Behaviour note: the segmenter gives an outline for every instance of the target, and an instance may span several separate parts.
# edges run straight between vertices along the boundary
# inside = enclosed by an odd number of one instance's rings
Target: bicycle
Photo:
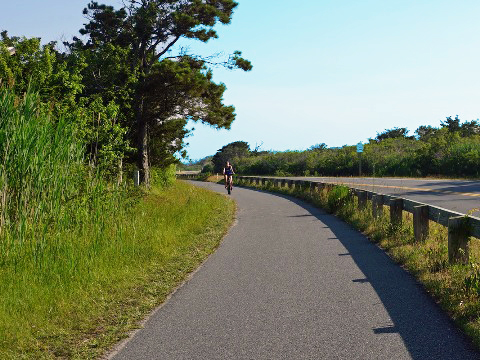
[[[232,192],[233,187],[232,183],[233,177],[234,176],[231,175],[227,176],[227,182],[226,186],[228,194],[231,195],[231,190]]]

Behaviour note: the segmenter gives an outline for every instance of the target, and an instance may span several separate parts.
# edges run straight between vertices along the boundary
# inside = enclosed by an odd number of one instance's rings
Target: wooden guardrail
[[[194,180],[198,179],[199,175],[200,174],[187,174],[177,173],[176,176],[178,178],[185,179],[189,179]]]
[[[413,214],[414,234],[416,241],[424,241],[429,233],[429,220],[448,228],[448,255],[450,263],[468,263],[469,255],[468,241],[470,236],[480,239],[480,219],[461,213],[399,197],[346,186],[358,199],[358,210],[364,210],[367,206],[367,201],[371,201],[373,218],[378,218],[383,212],[384,206],[389,207],[391,224],[395,226],[402,225],[402,212],[405,211]],[[243,176],[237,176],[237,179],[252,184],[265,186],[270,183],[277,188],[300,188],[311,192],[320,191],[329,191],[337,184],[304,180],[295,180],[284,178],[278,178]],[[187,174],[178,176],[184,179],[198,179],[197,175]]]
[[[408,199],[347,186],[358,199],[357,203],[359,210],[365,210],[368,201],[371,201],[372,207],[372,214],[375,219],[382,214],[384,205],[390,208],[390,220],[392,224],[397,226],[402,223],[402,212],[405,211],[413,214],[414,234],[416,241],[424,241],[429,232],[429,220],[438,223],[448,228],[448,254],[450,263],[468,263],[469,254],[468,241],[470,236],[480,239],[480,219],[468,215]],[[265,178],[245,176],[238,176],[237,179],[251,183],[266,185],[270,182],[275,187],[282,188],[287,186],[290,189],[294,187],[303,189],[311,192],[320,191],[330,191],[336,184],[332,183],[303,180],[296,180],[281,178]]]

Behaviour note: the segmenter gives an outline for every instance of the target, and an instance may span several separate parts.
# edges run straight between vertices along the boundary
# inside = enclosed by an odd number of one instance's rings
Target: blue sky
[[[459,115],[462,120],[479,119],[480,71],[480,2],[471,0],[444,1],[440,0],[342,0],[324,0],[295,2],[280,0],[240,0],[231,25],[218,27],[219,38],[206,44],[183,41],[182,45],[189,46],[192,52],[208,55],[219,51],[232,52],[238,49],[254,64],[254,70],[248,73],[215,69],[215,80],[227,84],[225,103],[236,106],[237,118],[230,131],[213,129],[196,123],[194,134],[188,140],[190,157],[195,159],[213,154],[225,144],[239,140],[247,141],[252,147],[261,143],[264,150],[304,149],[314,144],[324,142],[329,146],[339,146],[364,141],[387,128],[406,127],[412,132],[420,125],[438,126],[445,117]],[[3,0],[0,16],[0,28],[8,30],[11,35],[41,36],[47,41],[72,37],[84,22],[81,11],[87,2],[76,0],[20,0],[13,2]]]

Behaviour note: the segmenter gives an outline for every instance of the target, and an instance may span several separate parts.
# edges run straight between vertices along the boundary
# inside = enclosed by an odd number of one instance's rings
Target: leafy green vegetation
[[[10,250],[8,257],[3,252],[0,282],[0,358],[92,358],[100,355],[110,346],[126,335],[146,313],[162,302],[168,294],[216,248],[233,219],[234,204],[225,197],[180,182],[163,189],[156,187],[140,200],[133,196],[128,207],[123,206],[129,199],[123,199],[123,204],[114,206],[114,201],[92,204],[93,216],[67,231],[48,234],[43,240],[41,254],[34,252],[36,246],[29,241]],[[117,211],[113,217],[111,211]]]
[[[327,203],[328,209],[332,212],[338,211],[338,210],[347,205],[348,202],[352,200],[348,188],[344,186],[336,186],[327,194]]]
[[[212,172],[218,173],[222,173],[227,161],[231,161],[232,158],[238,159],[244,157],[249,156],[250,152],[249,146],[246,142],[240,141],[236,141],[238,142],[231,143],[223,147],[215,154],[211,160],[213,167]]]
[[[224,197],[175,182],[175,166],[152,169],[152,190],[131,186],[131,181],[119,183],[111,181],[105,168],[85,162],[85,146],[78,125],[84,123],[83,112],[75,112],[54,117],[51,110],[44,107],[39,93],[28,91],[21,97],[16,96],[13,89],[0,87],[0,316],[0,358],[89,358],[100,354],[135,325],[135,321],[163,300],[167,294],[215,248],[229,225],[235,206]]]
[[[362,156],[362,174],[369,176],[409,176],[413,177],[438,176],[480,178],[480,125],[475,121],[467,121],[461,124],[459,118],[453,119],[449,117],[439,128],[420,126],[416,132],[418,137],[408,136],[405,128],[387,130],[365,144]],[[286,176],[286,175],[309,176],[358,176],[360,156],[356,153],[356,146],[344,146],[340,148],[327,148],[325,144],[314,145],[305,151],[251,151],[245,142],[235,142],[225,146],[216,153],[213,160],[229,158],[238,174]]]
[[[66,50],[60,51],[54,42],[42,46],[39,37],[30,39],[8,35],[7,31],[1,32],[0,47],[0,84],[9,87],[20,97],[32,85],[39,93],[41,104],[56,117],[74,113],[81,114],[78,134],[86,144],[85,153],[91,166],[101,167],[122,182],[124,169],[135,166],[140,170],[141,180],[148,186],[150,179],[150,165],[164,167],[178,162],[178,157],[186,156],[184,139],[190,131],[186,126],[188,121],[202,122],[216,128],[229,129],[236,116],[234,106],[223,104],[224,83],[214,83],[212,69],[219,66],[231,69],[251,70],[253,65],[236,50],[232,54],[202,57],[177,48],[182,39],[193,39],[205,42],[218,37],[215,27],[219,24],[228,25],[238,4],[232,0],[216,0],[207,2],[187,1],[128,0],[118,9],[91,0],[83,12],[88,21],[80,31],[83,36],[64,43]]]
[[[226,25],[230,23],[234,10],[238,4],[232,0],[194,1],[165,1],[149,0],[140,2],[129,0],[119,9],[92,1],[85,7],[84,14],[89,21],[79,32],[87,39],[76,38],[68,46],[71,53],[88,59],[82,72],[87,96],[95,97],[100,96],[104,102],[114,101],[120,108],[122,125],[128,129],[130,143],[136,150],[134,157],[137,166],[140,170],[143,182],[149,183],[151,163],[163,166],[178,161],[171,155],[176,153],[185,154],[182,150],[184,146],[183,140],[188,133],[186,126],[188,120],[199,121],[217,128],[229,129],[235,117],[234,107],[222,104],[225,85],[213,83],[211,66],[221,66],[231,69],[251,70],[252,64],[242,57],[240,51],[235,51],[224,60],[214,56],[205,58],[183,51],[171,52],[181,39],[193,39],[205,42],[218,37],[215,27],[218,23]]]
[[[42,44],[41,39],[11,36],[4,30],[0,35],[0,358],[91,358],[99,355],[134,326],[136,321],[164,299],[217,245],[233,217],[234,205],[224,197],[175,182],[175,164],[184,153],[187,121],[199,121],[217,128],[229,128],[235,118],[234,107],[223,104],[224,84],[213,82],[212,68],[218,66],[249,71],[252,65],[236,51],[223,60],[216,57],[203,58],[180,51],[175,55],[172,47],[185,37],[205,42],[216,37],[215,25],[229,23],[237,3],[231,0],[197,1],[132,1],[122,1],[123,7],[118,9],[92,1],[83,12],[88,21],[80,32],[85,36],[63,44],[66,50],[60,51],[56,43]],[[131,177],[134,170],[139,170],[145,187],[134,187]]]
[[[393,260],[401,264],[419,280],[430,294],[438,301],[443,308],[474,342],[479,349],[480,347],[480,240],[471,237],[469,241],[469,265],[453,265],[448,262],[448,231],[445,227],[431,221],[429,235],[424,242],[416,242],[413,230],[413,215],[403,211],[403,220],[401,226],[392,226],[388,207],[384,207],[381,217],[374,218],[372,212],[372,205],[369,200],[366,207],[359,211],[357,198],[351,195],[348,188],[344,186],[334,186],[330,191],[326,188],[312,193],[307,189],[293,188],[274,188],[270,182],[265,186],[257,186],[238,179],[237,185],[258,187],[270,191],[279,192],[301,198],[338,216],[362,232],[386,251]]]

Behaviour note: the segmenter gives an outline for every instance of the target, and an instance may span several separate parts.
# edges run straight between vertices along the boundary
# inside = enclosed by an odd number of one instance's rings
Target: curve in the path
[[[235,187],[233,195],[238,204],[237,225],[232,228],[219,248],[190,280],[174,294],[168,302],[151,316],[144,327],[112,357],[117,360],[126,359],[375,359],[480,359],[479,354],[446,316],[408,273],[392,262],[386,254],[362,235],[336,218],[293,198]],[[222,185],[200,183],[200,186],[224,192]]]

